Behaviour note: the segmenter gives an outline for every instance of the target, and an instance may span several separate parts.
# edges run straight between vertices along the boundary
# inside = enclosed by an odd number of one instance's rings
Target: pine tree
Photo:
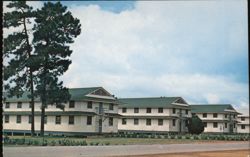
[[[7,65],[4,65],[4,87],[8,94],[8,97],[16,96],[20,98],[25,91],[30,91],[29,97],[31,101],[31,114],[32,112],[31,134],[33,137],[35,131],[34,124],[34,95],[33,72],[37,69],[33,68],[37,66],[34,65],[32,54],[32,47],[29,40],[30,39],[30,35],[27,25],[30,24],[30,19],[34,17],[33,10],[32,12],[32,7],[28,6],[25,1],[14,1],[16,2],[11,2],[6,6],[14,11],[5,13],[4,16],[3,26],[8,29],[12,27],[17,28],[22,28],[21,31],[14,32],[5,38],[4,37],[3,56],[5,60],[10,60]]]
[[[40,66],[37,75],[37,89],[36,93],[41,99],[42,104],[41,109],[41,136],[45,135],[44,134],[44,124],[45,108],[49,105],[56,105],[63,108],[63,103],[69,101],[70,95],[67,88],[63,87],[63,82],[58,80],[58,77],[62,75],[68,68],[72,61],[69,58],[72,52],[69,47],[69,44],[73,43],[75,38],[80,34],[81,28],[80,21],[72,16],[71,12],[67,11],[67,7],[63,6],[60,2],[52,3],[47,1],[41,9],[37,10],[35,20],[36,24],[34,28],[34,36],[33,43],[35,47],[35,53],[38,57],[37,58],[37,62]]]

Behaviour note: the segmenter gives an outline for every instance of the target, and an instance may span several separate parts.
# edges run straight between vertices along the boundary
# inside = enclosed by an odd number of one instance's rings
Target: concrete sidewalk
[[[4,157],[103,157],[110,156],[133,155],[154,154],[169,153],[188,152],[211,151],[232,150],[236,150],[249,149],[249,142],[237,142],[235,143],[217,143],[195,144],[179,144],[157,145],[131,145],[109,146],[58,146],[36,147],[3,147],[3,153]]]

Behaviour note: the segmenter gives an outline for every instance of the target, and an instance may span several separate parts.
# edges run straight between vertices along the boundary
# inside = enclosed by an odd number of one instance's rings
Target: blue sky
[[[67,6],[74,16],[80,19],[82,26],[82,31],[81,35],[77,37],[71,47],[73,51],[71,58],[72,62],[69,69],[61,79],[68,88],[81,87],[102,86],[113,94],[119,97],[140,97],[163,96],[181,96],[190,103],[208,103],[212,104],[221,103],[228,103],[232,105],[241,112],[247,114],[249,106],[248,87],[248,59],[247,0],[215,0],[213,1],[124,1],[120,2],[114,1],[63,1],[62,3]],[[43,2],[28,2],[35,7],[40,7]]]

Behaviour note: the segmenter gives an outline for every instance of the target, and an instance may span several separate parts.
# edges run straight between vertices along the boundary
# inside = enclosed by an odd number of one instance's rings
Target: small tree
[[[204,125],[202,121],[197,115],[193,115],[192,117],[188,119],[188,132],[192,134],[199,134],[203,132],[204,130]]]

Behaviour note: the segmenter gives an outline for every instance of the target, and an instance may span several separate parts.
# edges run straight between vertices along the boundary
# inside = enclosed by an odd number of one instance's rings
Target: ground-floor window
[[[217,128],[218,127],[218,123],[216,122],[213,123],[213,128]]]
[[[134,120],[134,125],[138,125],[139,124],[139,120],[140,119],[136,118]]]
[[[29,125],[32,121],[32,116],[30,114],[29,116],[28,119],[29,117],[28,121]]]
[[[235,128],[236,127],[235,122],[233,127]]]
[[[225,128],[227,128],[227,123],[225,123]]]
[[[55,123],[57,124],[61,124],[61,116],[56,116],[55,119]]]
[[[44,118],[44,124],[47,124],[47,115],[45,115]]]
[[[69,124],[72,125],[74,124],[74,116],[69,116]]]
[[[241,125],[241,129],[245,129],[245,125]]]
[[[21,115],[17,115],[16,119],[16,123],[21,123]]]
[[[172,126],[175,126],[176,124],[176,120],[174,118],[172,121]]]
[[[158,119],[158,125],[161,126],[163,125],[163,119]]]
[[[109,119],[109,126],[113,126],[113,118],[111,116]]]
[[[208,127],[207,126],[207,122],[203,122],[204,128]]]
[[[122,125],[126,125],[126,119],[124,118],[122,118]]]
[[[87,125],[92,125],[92,116],[87,116]]]
[[[9,115],[5,115],[5,123],[9,123]]]
[[[151,119],[146,119],[146,125],[151,125]]]

